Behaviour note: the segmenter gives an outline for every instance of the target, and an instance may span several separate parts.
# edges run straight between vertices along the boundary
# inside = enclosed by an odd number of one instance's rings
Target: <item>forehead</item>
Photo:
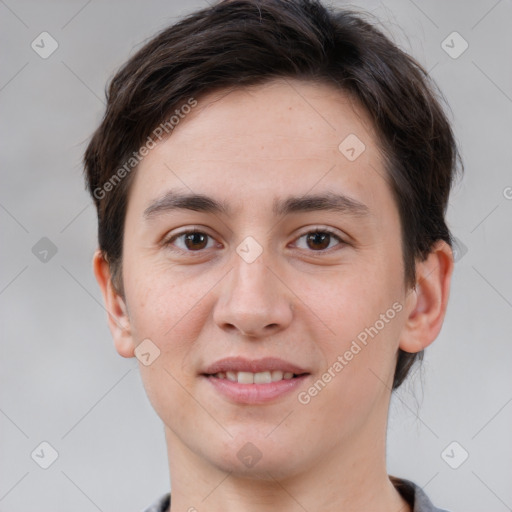
[[[382,158],[376,142],[377,138],[371,121],[365,111],[345,93],[329,85],[287,80],[277,80],[262,85],[218,92],[198,98],[198,105],[179,121],[169,138],[157,144],[139,165],[131,191],[132,198],[144,211],[150,198],[154,201],[163,191],[174,188],[213,196],[235,208],[249,208],[259,200],[267,200],[271,203],[283,195],[330,191],[334,187],[361,201],[365,195],[370,204],[380,194],[389,194]]]

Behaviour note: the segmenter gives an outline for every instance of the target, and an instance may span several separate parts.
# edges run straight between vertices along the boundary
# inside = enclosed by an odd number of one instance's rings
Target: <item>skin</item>
[[[149,366],[138,364],[148,397],[164,424],[172,485],[172,511],[197,509],[212,512],[302,511],[315,512],[354,511],[407,512],[410,508],[389,481],[384,460],[387,416],[398,347],[413,353],[426,348],[439,334],[445,313],[453,264],[450,246],[439,241],[427,259],[416,264],[417,280],[415,288],[405,286],[399,215],[389,187],[372,124],[365,112],[343,93],[330,86],[296,81],[276,80],[260,86],[206,95],[165,141],[160,142],[139,165],[129,194],[123,251],[123,298],[113,288],[109,267],[99,250],[94,257],[94,270],[109,312],[109,324],[118,353],[131,358],[137,345],[148,338],[160,349],[160,356]],[[266,404],[240,405],[219,394],[200,374],[207,365],[227,356],[243,356],[252,360],[271,355],[295,363],[311,373],[298,391],[307,390],[351,345],[356,336],[374,323],[396,302],[403,308],[307,405],[299,402],[295,391]],[[272,200],[328,192],[343,194],[367,206],[366,214],[334,211],[304,211],[277,217],[272,211]],[[148,219],[143,214],[150,204],[170,190],[205,194],[225,203],[233,210],[230,215],[181,209],[161,212]],[[350,134],[356,134],[367,148],[355,161],[349,161],[337,147]],[[253,263],[246,263],[235,250],[248,235],[258,242],[263,252]],[[249,441],[261,452],[261,459],[250,468],[241,463],[236,453]],[[166,245],[173,235],[196,228],[211,237],[187,246],[183,236]],[[303,235],[329,227],[343,242],[332,236],[325,246]]]

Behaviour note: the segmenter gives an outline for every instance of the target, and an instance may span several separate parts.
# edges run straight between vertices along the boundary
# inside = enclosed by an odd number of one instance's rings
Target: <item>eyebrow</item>
[[[300,196],[292,196],[279,200],[274,200],[272,211],[276,216],[296,213],[318,211],[329,211],[356,216],[364,216],[369,214],[369,208],[361,202],[342,194],[328,192],[320,194]],[[144,218],[149,219],[168,212],[183,209],[209,213],[230,215],[233,211],[225,201],[219,201],[203,194],[187,193],[178,193],[174,191],[168,191],[161,197],[152,202],[144,211]]]

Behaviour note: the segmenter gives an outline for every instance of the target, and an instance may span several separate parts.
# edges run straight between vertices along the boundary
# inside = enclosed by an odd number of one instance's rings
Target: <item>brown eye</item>
[[[207,243],[208,235],[198,232],[192,232],[185,235],[184,239],[185,245],[189,250],[199,250],[205,248]]]
[[[345,245],[344,241],[335,233],[326,229],[317,229],[317,230],[306,233],[298,238],[297,246],[302,249],[308,249],[314,252],[322,252],[337,246],[335,245],[341,246]],[[306,241],[301,243],[301,240]]]
[[[309,248],[316,250],[321,250],[326,249],[329,245],[331,237],[330,233],[320,232],[314,232],[316,233],[311,233],[307,235],[307,243]]]
[[[193,230],[195,231],[188,231],[177,234],[164,243],[165,246],[176,252],[186,253],[197,252],[213,247],[214,243],[214,239],[209,235],[203,232]]]

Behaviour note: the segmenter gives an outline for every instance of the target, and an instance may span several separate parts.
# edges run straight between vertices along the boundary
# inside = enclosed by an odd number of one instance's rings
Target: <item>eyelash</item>
[[[187,255],[198,256],[202,255],[206,249],[202,249],[195,251],[183,249],[177,249],[173,247],[174,241],[187,235],[197,233],[202,234],[213,240],[213,237],[207,233],[198,229],[190,229],[174,235],[163,243],[164,246],[177,253],[187,253]],[[323,228],[317,227],[302,234],[295,239],[298,240],[308,235],[317,233],[326,234],[333,238],[342,246],[348,244],[335,232],[328,228]],[[332,247],[327,249],[317,250],[318,251],[313,250],[307,251],[316,254],[321,254],[329,252],[333,249]]]

